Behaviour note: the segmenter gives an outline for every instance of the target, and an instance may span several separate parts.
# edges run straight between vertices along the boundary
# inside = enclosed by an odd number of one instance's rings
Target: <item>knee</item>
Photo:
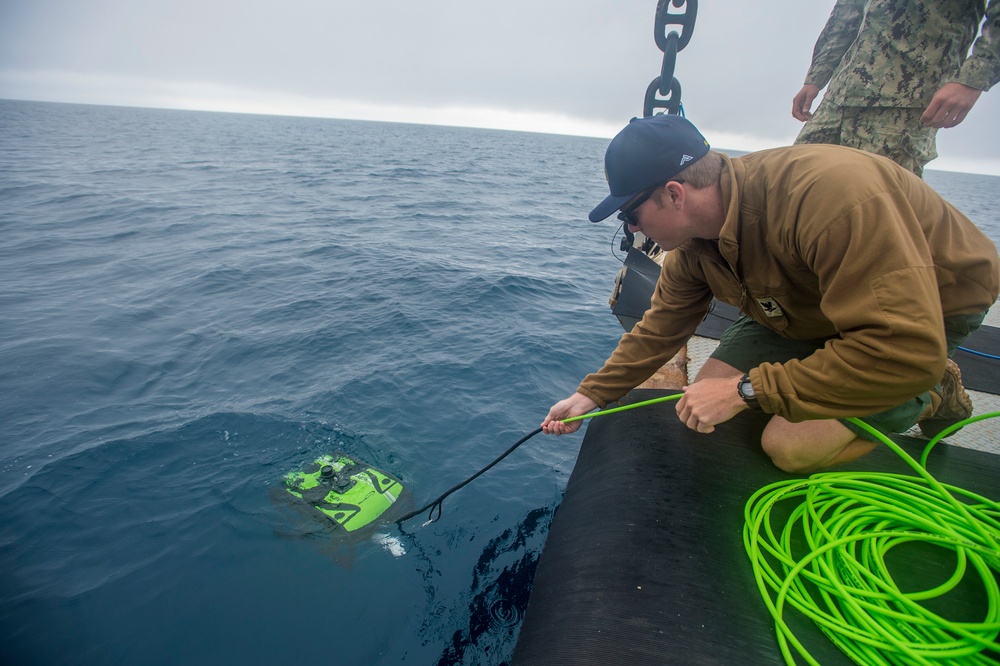
[[[789,445],[788,441],[769,434],[765,431],[760,440],[761,447],[778,469],[794,474],[800,472],[805,472],[808,466],[796,455],[796,447]]]
[[[764,451],[770,458],[773,464],[783,471],[790,473],[804,473],[812,470],[815,466],[815,461],[803,456],[803,447],[783,436],[766,428],[761,439],[761,444]]]
[[[859,438],[850,430],[836,420],[815,421],[793,424],[775,417],[761,435],[761,446],[777,468],[790,473],[810,473],[861,457],[872,451],[877,444]]]

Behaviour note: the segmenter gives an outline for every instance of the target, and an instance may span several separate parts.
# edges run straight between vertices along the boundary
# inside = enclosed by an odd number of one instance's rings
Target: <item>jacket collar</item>
[[[740,187],[745,177],[745,167],[741,159],[724,156],[724,165],[720,180],[722,198],[725,214],[725,220],[721,229],[718,247],[718,251],[733,270],[738,266],[740,225]]]

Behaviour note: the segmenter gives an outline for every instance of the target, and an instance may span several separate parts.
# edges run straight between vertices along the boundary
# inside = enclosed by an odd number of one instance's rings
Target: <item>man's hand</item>
[[[982,93],[981,90],[955,82],[949,82],[939,89],[922,115],[921,122],[928,127],[937,128],[951,128],[961,123],[968,114]]]
[[[748,407],[739,395],[737,388],[740,376],[728,378],[716,378],[704,379],[688,386],[683,387],[684,395],[677,403],[676,410],[681,421],[689,428],[700,433],[710,433],[714,431],[714,426],[729,420]]]
[[[560,422],[564,419],[585,414],[598,407],[597,403],[580,393],[575,394],[553,405],[541,426],[544,433],[559,435],[568,434],[576,431],[581,427],[582,421],[577,421],[567,424]]]
[[[820,92],[820,88],[812,84],[805,84],[795,96],[792,103],[792,116],[799,121],[806,121],[812,117],[811,108],[813,102]]]

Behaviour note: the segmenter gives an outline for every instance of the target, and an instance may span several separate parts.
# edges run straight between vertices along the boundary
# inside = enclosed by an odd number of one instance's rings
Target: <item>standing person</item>
[[[954,127],[963,121],[983,91],[1000,81],[1000,0],[838,0],[815,45],[812,62],[801,90],[792,99],[792,116],[806,122],[795,143],[827,143],[849,146],[886,156],[922,177],[923,167],[937,156],[935,141],[937,129]],[[810,113],[813,101],[824,86],[828,88],[815,114]]]
[[[835,145],[801,145],[762,151],[732,158],[713,151],[693,124],[678,116],[662,115],[632,120],[609,144],[604,162],[611,194],[589,214],[598,222],[620,209],[619,218],[667,251],[649,309],[599,370],[583,379],[575,394],[551,407],[541,427],[549,435],[575,432],[581,422],[561,423],[614,401],[647,379],[682,347],[706,315],[713,297],[741,308],[742,314],[675,406],[680,419],[695,432],[708,433],[743,410],[754,409],[773,415],[762,434],[762,446],[779,468],[800,473],[857,458],[875,448],[875,437],[841,419],[858,416],[882,432],[903,432],[919,420],[924,433],[936,433],[972,413],[971,401],[949,356],[981,322],[1000,290],[1000,264],[994,244],[969,220],[920,179],[886,158]]]

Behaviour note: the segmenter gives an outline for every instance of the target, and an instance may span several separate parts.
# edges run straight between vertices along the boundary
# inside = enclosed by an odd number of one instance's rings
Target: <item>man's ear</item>
[[[682,184],[676,181],[670,181],[664,185],[664,193],[669,199],[671,203],[675,208],[679,209],[683,207],[686,196],[686,192],[684,189]]]

